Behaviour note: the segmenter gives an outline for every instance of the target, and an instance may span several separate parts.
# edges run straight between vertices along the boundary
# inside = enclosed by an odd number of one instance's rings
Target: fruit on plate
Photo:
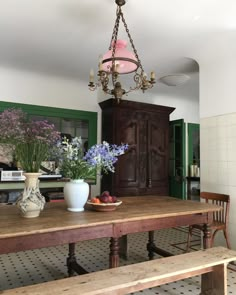
[[[117,202],[117,197],[116,196],[112,196],[112,201],[113,203]]]
[[[100,199],[97,197],[93,197],[95,198],[91,198],[91,202],[97,204],[101,203]]]
[[[117,197],[115,196],[111,196],[109,192],[110,191],[105,191],[99,196],[97,196],[91,199],[91,202],[94,203],[116,203],[117,201]]]
[[[110,196],[110,192],[108,191],[103,191],[101,195],[102,196]]]
[[[111,201],[111,199],[109,195],[101,195],[100,197],[99,195],[99,200],[103,203],[110,203]]]

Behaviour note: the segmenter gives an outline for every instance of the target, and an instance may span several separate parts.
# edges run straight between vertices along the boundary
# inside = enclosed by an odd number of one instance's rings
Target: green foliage
[[[43,143],[37,142],[33,142],[35,143],[18,143],[15,147],[15,155],[16,159],[20,162],[21,167],[23,168],[25,172],[38,172],[41,164],[46,158],[47,160],[48,150],[48,146],[46,143],[42,142]]]
[[[96,172],[96,171],[95,167],[91,167],[87,162],[81,159],[76,160],[72,161],[65,158],[62,163],[61,168],[63,175],[69,178],[74,179],[86,179],[95,178]]]

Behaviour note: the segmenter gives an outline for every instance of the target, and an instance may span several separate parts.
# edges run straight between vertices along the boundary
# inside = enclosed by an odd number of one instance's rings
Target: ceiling
[[[0,14],[0,36],[1,40],[0,53],[0,66],[16,68],[83,81],[87,84],[90,69],[93,68],[96,72],[99,55],[105,53],[108,49],[116,14],[116,5],[114,0],[42,0],[38,1],[26,0],[2,0]],[[190,96],[194,99],[198,99],[199,79],[199,69],[197,61],[206,53],[210,54],[210,50],[206,50],[210,35],[216,38],[223,33],[235,31],[236,25],[236,0],[128,0],[122,9],[133,40],[144,68],[147,73],[154,70],[158,81],[157,86],[153,91],[159,93],[178,92],[183,95]],[[161,83],[158,79],[163,76],[176,73],[189,75],[190,79],[184,87],[169,87]],[[127,40],[123,27],[118,37]]]

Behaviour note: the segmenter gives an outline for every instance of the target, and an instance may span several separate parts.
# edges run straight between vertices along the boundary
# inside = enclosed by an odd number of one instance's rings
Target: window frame
[[[55,117],[63,119],[82,120],[87,121],[88,125],[88,147],[90,147],[95,144],[97,143],[97,112],[86,111],[69,109],[53,107],[37,105],[28,104],[20,103],[7,102],[1,101],[0,104],[0,112],[4,111],[5,109],[12,108],[19,108],[23,110],[25,112],[30,115],[50,117]]]

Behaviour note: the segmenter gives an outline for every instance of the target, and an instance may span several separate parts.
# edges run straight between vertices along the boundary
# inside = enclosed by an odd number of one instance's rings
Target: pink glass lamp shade
[[[115,70],[120,74],[125,74],[134,72],[139,66],[138,62],[134,54],[126,49],[127,43],[125,40],[117,40],[116,45],[114,57],[115,63]],[[110,72],[110,70],[112,66],[112,49],[103,55],[102,59],[102,63],[101,67],[103,71]],[[113,42],[112,47],[114,43],[115,42]]]

